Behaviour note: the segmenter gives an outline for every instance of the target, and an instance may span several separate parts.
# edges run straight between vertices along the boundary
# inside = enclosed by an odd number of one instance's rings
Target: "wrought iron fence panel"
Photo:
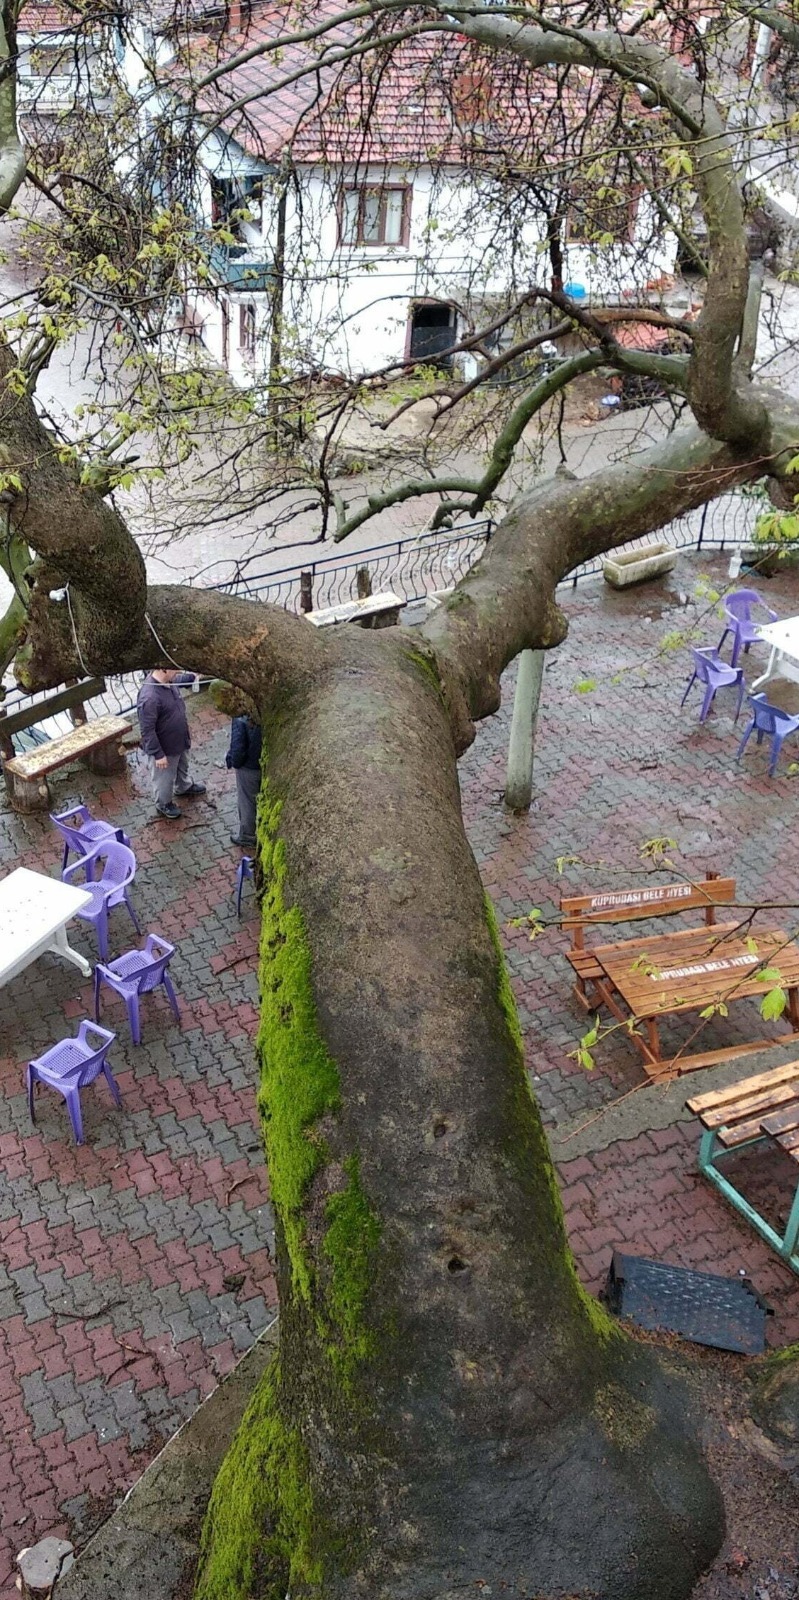
[[[368,569],[373,592],[392,589],[408,604],[422,600],[430,593],[448,589],[458,582],[484,552],[493,525],[487,520],[445,535],[421,536],[364,550],[342,560],[334,552],[296,566],[274,571],[259,569],[253,561],[242,562],[224,581],[208,582],[210,568],[201,586],[273,604],[296,613],[302,613],[302,573],[309,574],[313,609],[322,609],[357,597],[358,571]],[[615,553],[631,552],[655,541],[679,549],[723,549],[741,546],[751,540],[763,503],[754,496],[733,492],[677,519],[655,533],[624,544]],[[110,713],[127,714],[133,710],[143,673],[106,678],[106,692],[86,702],[94,714]],[[72,727],[67,712],[35,724],[22,738],[32,744]],[[1,708],[10,712],[45,702],[52,690],[34,696],[9,684]],[[600,556],[576,567],[560,585],[576,587],[581,580],[602,572]],[[785,545],[786,552],[799,549],[799,540]]]

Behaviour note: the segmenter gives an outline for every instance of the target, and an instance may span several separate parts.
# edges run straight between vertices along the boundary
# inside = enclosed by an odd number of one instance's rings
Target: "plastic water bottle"
[[[732,579],[736,579],[739,577],[742,563],[740,550],[736,549],[731,556],[728,569],[728,576]]]

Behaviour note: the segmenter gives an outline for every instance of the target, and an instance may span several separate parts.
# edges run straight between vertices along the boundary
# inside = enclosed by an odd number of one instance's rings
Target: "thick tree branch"
[[[799,48],[799,24],[795,19],[784,12],[770,7],[737,3],[733,0],[734,9],[742,15],[769,28],[778,34],[795,49]]]
[[[644,535],[741,483],[775,471],[783,454],[799,443],[799,407],[762,392],[757,403],[771,402],[771,432],[768,450],[754,449],[747,455],[710,438],[695,427],[681,429],[659,445],[583,480],[550,478],[522,496],[494,533],[485,554],[456,587],[455,592],[423,626],[422,631],[436,651],[443,668],[460,744],[466,745],[472,736],[470,722],[492,713],[499,704],[499,680],[504,669],[524,648],[547,648],[561,642],[566,626],[555,600],[556,584],[582,563],[618,545]]]
[[[694,349],[689,372],[688,395],[696,419],[709,434],[732,443],[748,442],[766,429],[766,413],[748,391],[737,388],[733,363],[748,291],[748,255],[742,198],[722,116],[702,84],[658,46],[637,37],[606,31],[568,29],[541,18],[537,27],[463,8],[455,12],[466,35],[494,48],[511,50],[536,67],[547,64],[600,67],[629,83],[645,85],[674,118],[681,136],[689,143],[695,181],[708,233],[708,276],[703,310],[694,327]],[[436,0],[436,9],[451,11],[447,0]]]
[[[602,350],[584,353],[563,362],[528,393],[518,405],[497,437],[471,509],[471,515],[477,515],[494,493],[510,464],[514,451],[530,421],[554,395],[564,388],[574,379],[605,364],[607,358]]]

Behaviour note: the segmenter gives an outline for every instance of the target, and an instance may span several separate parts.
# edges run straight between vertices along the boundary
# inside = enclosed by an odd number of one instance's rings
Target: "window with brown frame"
[[[347,187],[341,191],[339,207],[339,243],[354,246],[367,246],[408,245],[410,234],[411,189],[406,186],[390,186]]]
[[[242,354],[254,358],[256,347],[256,313],[254,304],[250,302],[241,303],[239,310],[239,347]]]
[[[632,244],[640,196],[638,192],[625,191],[610,184],[600,184],[593,188],[582,186],[572,190],[567,213],[567,242],[596,245],[609,239],[622,244]]]

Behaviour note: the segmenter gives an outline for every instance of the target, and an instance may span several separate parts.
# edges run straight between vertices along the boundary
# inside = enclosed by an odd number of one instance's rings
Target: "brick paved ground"
[[[740,731],[733,727],[734,697],[718,696],[716,713],[700,728],[698,690],[681,712],[678,705],[690,671],[686,649],[658,652],[663,636],[698,624],[702,643],[716,643],[723,629],[696,590],[702,576],[723,582],[726,562],[684,557],[667,583],[616,594],[600,581],[564,594],[570,637],[546,664],[536,756],[536,794],[529,816],[510,817],[501,804],[511,702],[508,691],[502,711],[483,727],[461,766],[465,817],[486,884],[497,906],[525,1035],[528,1063],[556,1157],[563,1124],[575,1126],[645,1081],[635,1046],[619,1032],[598,1048],[590,1074],[569,1059],[588,1021],[570,994],[571,970],[563,957],[564,936],[553,930],[531,944],[525,931],[508,925],[533,905],[554,914],[561,893],[639,883],[644,841],[662,835],[678,841],[673,857],[682,870],[700,875],[706,867],[735,874],[743,897],[799,901],[799,856],[793,847],[799,778],[786,775],[792,752],[786,744],[778,778],[767,779],[765,754],[752,745],[739,769],[734,761]],[[569,1161],[566,1143],[560,1168],[570,1238],[583,1279],[595,1291],[603,1283],[614,1246],[706,1270],[748,1271],[776,1308],[769,1335],[776,1344],[799,1338],[799,1281],[696,1173],[697,1127],[682,1123]],[[747,1157],[746,1191],[784,1219],[796,1170]],[[789,1028],[765,1029],[754,1000],[732,1005],[728,1021],[713,1021],[697,1050]],[[786,574],[761,586],[780,616],[799,614],[799,576]],[[744,662],[749,680],[765,668],[765,650],[756,648]],[[772,926],[799,926],[799,909],[771,914]],[[662,1029],[664,1041],[683,1042],[692,1023]],[[664,925],[641,922],[629,934],[664,931]],[[560,856],[580,857],[559,876],[555,864]],[[579,694],[574,685],[590,677],[596,690]],[[799,688],[784,686],[776,698],[799,696]],[[603,1145],[601,1115],[596,1125],[596,1144]]]
[[[73,968],[46,956],[0,992],[0,1594],[10,1600],[12,1559],[18,1549],[50,1531],[81,1540],[111,1500],[131,1484],[162,1442],[190,1415],[274,1315],[275,1293],[270,1257],[272,1222],[254,1110],[255,953],[257,922],[251,906],[237,925],[230,887],[238,854],[227,842],[234,808],[230,777],[214,766],[225,753],[225,731],[212,709],[190,701],[211,802],[187,802],[185,824],[152,823],[142,764],[108,788],[77,768],[57,788],[65,804],[82,795],[131,834],[139,865],[133,896],[143,924],[179,945],[172,969],[184,1017],[179,1031],[161,995],[145,1002],[142,1047],[132,1049],[122,1003],[109,996],[101,1020],[120,1029],[111,1060],[124,1102],[119,1113],[102,1085],[83,1094],[86,1145],[74,1146],[61,1100],[43,1089],[38,1100],[38,1128],[32,1133],[22,1090],[21,1064],[91,1012],[90,986]],[[53,872],[59,857],[55,835],[46,818],[22,819],[0,811],[0,871],[19,864]],[[123,909],[111,916],[112,955],[137,940]],[[76,922],[69,938],[93,957],[93,935]]]
[[[269,1253],[272,1226],[254,1114],[255,920],[251,908],[237,925],[231,892],[236,855],[227,841],[234,808],[230,777],[220,767],[226,733],[212,709],[191,700],[198,768],[209,785],[209,802],[194,801],[183,824],[152,823],[142,766],[108,788],[77,769],[58,785],[59,802],[84,797],[131,833],[140,863],[134,894],[144,924],[179,944],[173,971],[184,1011],[180,1032],[160,996],[146,1005],[143,1047],[133,1051],[116,1001],[108,1001],[103,1020],[121,1024],[113,1061],[125,1104],[119,1113],[101,1086],[83,1096],[87,1144],[76,1150],[59,1100],[42,1091],[37,1131],[30,1131],[20,1065],[90,1010],[90,990],[73,969],[45,957],[0,993],[0,1599],[10,1600],[13,1553],[49,1531],[79,1540],[272,1317],[275,1296]],[[680,601],[710,564],[683,561],[673,584],[618,596],[596,583],[565,597],[571,636],[547,664],[539,737],[536,802],[528,817],[510,818],[500,806],[510,706],[484,727],[462,766],[464,806],[469,832],[500,916],[535,1086],[557,1155],[564,1124],[575,1125],[645,1080],[632,1046],[617,1034],[600,1049],[591,1075],[568,1058],[586,1024],[572,1000],[561,935],[549,933],[534,945],[508,922],[534,904],[551,911],[565,883],[604,886],[641,868],[640,843],[658,834],[676,838],[683,867],[730,869],[748,895],[799,899],[799,865],[790,851],[796,779],[767,780],[754,752],[739,774],[734,768],[735,735],[726,706],[701,730],[695,705],[677,710],[686,672],[685,654],[656,655],[660,636],[697,618],[695,608]],[[775,1306],[772,1336],[779,1343],[799,1336],[799,1283],[696,1175],[697,1130],[684,1122],[608,1145],[600,1119],[590,1152],[560,1163],[570,1237],[584,1281],[598,1289],[614,1245],[709,1269],[747,1269]],[[21,819],[0,808],[0,872],[18,863],[54,872],[59,854],[47,819]],[[762,1030],[754,1002],[743,1002],[707,1039],[723,1043]],[[786,1204],[785,1174],[760,1167],[747,1180],[774,1213]],[[799,613],[799,579],[785,576],[767,586],[781,615]],[[126,948],[133,931],[120,910],[112,918],[112,952]],[[582,858],[559,880],[554,861],[563,854]],[[92,956],[92,936],[78,927],[73,942]],[[588,675],[598,682],[593,694],[579,695],[573,686]]]

